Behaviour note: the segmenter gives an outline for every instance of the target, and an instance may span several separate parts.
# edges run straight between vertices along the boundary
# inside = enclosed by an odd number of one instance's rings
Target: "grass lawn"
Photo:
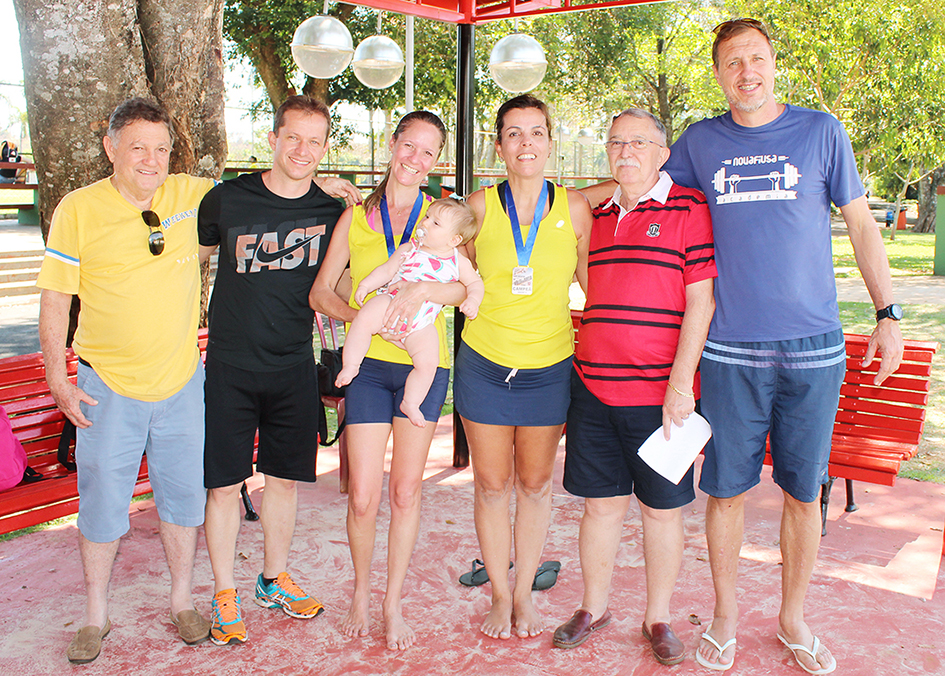
[[[891,230],[881,228],[893,276],[931,275],[933,271],[934,247],[935,233],[913,233],[909,231],[897,231],[895,241],[890,241]],[[859,277],[852,246],[848,236],[833,236],[833,246],[834,262],[838,277]]]

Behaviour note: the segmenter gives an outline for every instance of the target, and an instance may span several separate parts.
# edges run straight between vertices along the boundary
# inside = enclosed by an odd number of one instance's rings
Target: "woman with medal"
[[[404,384],[413,366],[406,351],[377,334],[356,378],[347,386],[345,401],[346,430],[349,461],[347,532],[355,576],[355,586],[350,609],[341,626],[347,637],[368,636],[370,627],[370,572],[379,504],[382,493],[387,442],[393,430],[393,451],[389,481],[391,519],[388,537],[388,575],[383,614],[388,649],[406,649],[415,641],[415,633],[404,620],[401,599],[403,585],[419,529],[422,474],[448,386],[449,362],[443,314],[436,320],[440,339],[440,367],[421,409],[426,420],[435,424],[420,427],[413,426],[400,410]],[[359,309],[352,295],[344,299],[335,292],[349,262],[353,289],[376,267],[386,261],[401,244],[406,243],[432,200],[422,194],[419,187],[436,162],[445,141],[446,129],[436,114],[418,110],[403,117],[390,140],[391,159],[384,179],[363,203],[348,208],[339,219],[322,266],[310,293],[310,304],[317,311],[350,323]],[[397,292],[384,325],[401,332],[424,300],[458,306],[466,296],[462,283],[399,282],[388,290]],[[398,338],[398,334],[390,331],[386,337]]]
[[[573,347],[568,291],[574,276],[585,287],[591,211],[582,195],[545,181],[544,170],[551,151],[551,121],[545,104],[530,95],[520,95],[502,104],[496,116],[496,150],[507,166],[508,181],[472,194],[468,200],[481,227],[466,249],[485,283],[485,296],[476,319],[465,323],[454,376],[454,401],[466,431],[475,481],[475,523],[483,560],[492,586],[492,607],[480,627],[484,634],[497,638],[538,636],[544,628],[530,593],[550,522],[552,477],[557,450],[570,399],[570,375]],[[514,588],[509,585],[509,559],[514,537],[508,511],[513,488],[515,492],[514,543]]]

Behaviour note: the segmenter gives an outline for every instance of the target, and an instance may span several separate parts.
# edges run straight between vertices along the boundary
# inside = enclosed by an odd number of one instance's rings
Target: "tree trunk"
[[[935,232],[937,193],[937,187],[945,183],[945,164],[934,170],[919,182],[918,211],[918,221],[913,232]]]
[[[222,175],[227,153],[224,117],[224,97],[222,47],[222,22],[223,0],[178,1],[156,0],[139,0],[139,15],[146,71],[151,85],[151,93],[167,110],[175,126],[176,138],[171,159],[171,172],[218,178]]]
[[[132,96],[143,96],[149,93],[136,15],[138,6],[134,0],[115,0],[106,4],[95,0],[13,0],[19,27],[27,109],[37,174],[42,234],[47,236],[54,208],[66,193],[109,175],[111,168],[103,149],[102,141],[110,113],[120,101]]]
[[[223,104],[222,33],[222,0],[116,0],[106,3],[95,0],[14,0],[20,34],[26,101],[39,189],[39,202],[43,237],[47,236],[54,208],[66,193],[110,175],[111,169],[102,145],[110,114],[119,102],[135,95],[155,98],[169,109],[178,137],[171,160],[171,171],[220,177],[227,156]]]
[[[656,95],[658,108],[657,115],[665,126],[667,133],[667,145],[671,144],[673,139],[673,116],[669,100],[669,86],[667,78],[665,58],[664,54],[665,50],[665,38],[659,37],[656,44],[657,54],[657,66],[658,70]]]
[[[276,46],[270,33],[266,33],[264,37],[259,38],[258,41],[250,41],[248,45],[251,61],[265,88],[274,112],[283,101],[297,93],[295,87],[290,83],[277,53]]]
[[[897,195],[893,215],[893,221],[890,236],[890,241],[895,241],[898,222],[901,205],[909,186],[913,182],[912,177],[914,166],[914,162],[912,162],[906,175],[902,180],[902,187]]]

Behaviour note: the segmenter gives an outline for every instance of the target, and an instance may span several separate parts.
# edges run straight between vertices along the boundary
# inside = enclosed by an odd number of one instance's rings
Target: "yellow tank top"
[[[384,233],[373,230],[368,222],[362,205],[358,204],[353,210],[352,221],[349,233],[350,269],[352,280],[352,293],[348,304],[357,310],[358,306],[354,299],[354,291],[362,280],[377,267],[389,259]],[[376,335],[372,339],[367,357],[389,362],[403,364],[411,364],[410,357],[406,351]],[[450,357],[446,337],[446,323],[444,315],[441,311],[435,322],[440,339],[440,366],[447,369],[450,365]],[[421,218],[432,200],[425,196],[421,213]],[[380,213],[375,211],[374,217],[380,225]],[[395,240],[399,243],[399,236],[395,236]],[[374,292],[367,297],[374,297]]]
[[[466,321],[462,338],[471,348],[494,363],[510,368],[543,368],[559,362],[573,353],[572,327],[569,309],[569,289],[577,264],[577,240],[570,218],[567,189],[555,185],[553,205],[540,224],[534,247],[528,264],[533,270],[533,292],[530,296],[511,294],[513,268],[519,264],[509,218],[499,198],[497,186],[485,189],[485,215],[483,224],[475,241],[476,263],[485,285],[485,295],[476,319]],[[522,238],[526,240],[531,224],[531,218],[520,213]]]

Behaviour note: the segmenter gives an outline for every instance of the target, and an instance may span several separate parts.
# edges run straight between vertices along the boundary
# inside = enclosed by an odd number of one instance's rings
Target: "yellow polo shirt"
[[[77,354],[91,364],[103,381],[118,394],[143,401],[162,401],[179,391],[194,374],[200,357],[197,341],[200,288],[197,239],[197,212],[202,197],[215,183],[211,180],[180,174],[170,176],[153,197],[152,209],[160,218],[166,245],[160,256],[152,255],[147,244],[150,231],[139,210],[120,195],[108,178],[65,195],[54,213],[37,287],[79,296],[82,306],[73,346]]]

